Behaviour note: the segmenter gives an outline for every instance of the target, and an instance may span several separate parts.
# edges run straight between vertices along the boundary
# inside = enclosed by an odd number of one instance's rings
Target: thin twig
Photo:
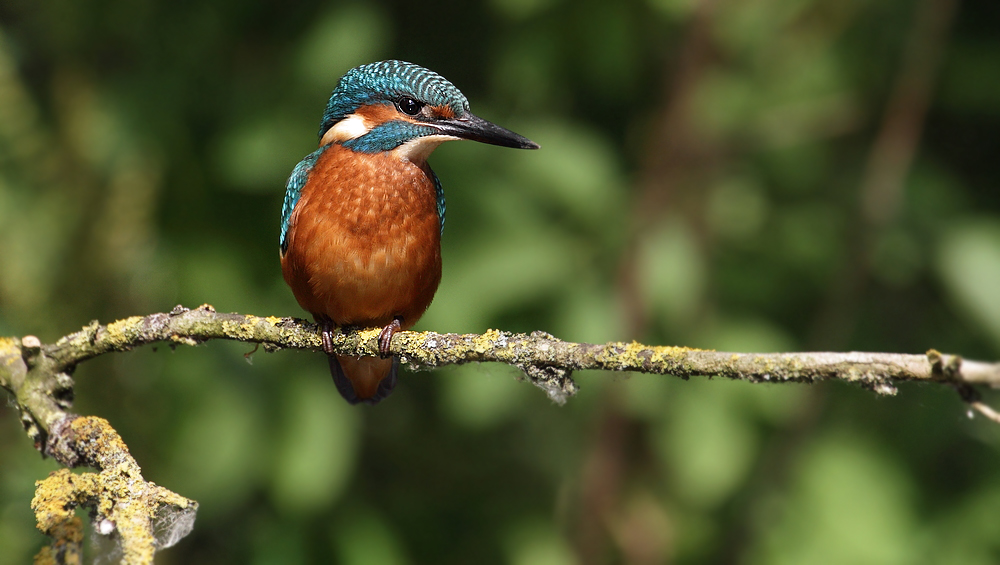
[[[975,401],[970,403],[971,407],[987,418],[996,423],[1000,423],[1000,413],[999,413],[981,401]]]

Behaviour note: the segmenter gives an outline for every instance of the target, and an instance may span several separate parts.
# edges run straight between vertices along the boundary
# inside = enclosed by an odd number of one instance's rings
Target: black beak
[[[541,148],[538,144],[518,134],[475,116],[470,113],[460,118],[444,119],[428,124],[437,129],[443,134],[484,143],[507,147],[523,149],[536,149]]]

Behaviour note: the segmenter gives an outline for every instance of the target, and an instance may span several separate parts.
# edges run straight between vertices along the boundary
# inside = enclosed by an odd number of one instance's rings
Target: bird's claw
[[[389,324],[383,328],[379,335],[379,351],[382,356],[386,357],[390,355],[390,350],[391,340],[395,333],[401,330],[400,318],[397,317]]]
[[[333,346],[333,335],[334,325],[332,321],[328,319],[321,321],[321,328],[320,333],[323,351],[329,355],[334,355]]]

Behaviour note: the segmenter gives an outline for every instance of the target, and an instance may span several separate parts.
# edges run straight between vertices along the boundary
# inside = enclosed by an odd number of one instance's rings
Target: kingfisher
[[[320,324],[322,341],[337,390],[350,403],[377,404],[396,386],[399,358],[390,355],[389,348],[393,334],[412,327],[430,305],[441,278],[441,240],[445,219],[445,198],[441,183],[426,161],[430,153],[444,141],[465,139],[512,148],[537,149],[539,145],[522,136],[471,114],[468,99],[447,79],[421,66],[395,59],[356,66],[341,77],[327,102],[319,130],[319,148],[296,165],[287,181],[280,227],[280,256],[283,275],[299,304]],[[378,341],[381,358],[335,355],[331,344],[334,328],[382,327]]]

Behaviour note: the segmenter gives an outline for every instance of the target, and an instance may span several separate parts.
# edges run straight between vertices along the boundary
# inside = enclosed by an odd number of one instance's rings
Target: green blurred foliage
[[[476,113],[539,141],[542,151],[520,152],[469,143],[444,145],[430,159],[448,194],[443,283],[419,328],[441,331],[542,330],[576,341],[640,340],[739,351],[816,349],[921,352],[931,347],[985,360],[1000,357],[1000,62],[1000,11],[990,3],[962,3],[931,73],[927,116],[916,115],[917,149],[882,220],[863,214],[869,178],[886,167],[873,150],[899,74],[905,69],[917,12],[944,0],[901,1],[489,0],[485,2],[212,2],[9,0],[0,5],[0,335],[36,334],[48,342],[88,322],[210,303],[221,311],[303,316],[279,274],[277,226],[286,175],[313,147],[321,110],[338,77],[353,65],[394,56],[441,72],[467,94]],[[504,366],[467,366],[404,374],[397,392],[378,407],[349,407],[336,395],[321,355],[248,353],[244,345],[213,342],[196,348],[152,348],[90,361],[77,370],[77,412],[110,418],[152,480],[202,503],[194,533],[158,558],[175,563],[992,563],[999,556],[1000,427],[973,418],[945,387],[905,386],[891,400],[838,384],[784,386],[586,373],[578,376],[583,392],[566,407],[556,407]],[[0,564],[26,562],[44,542],[28,509],[34,482],[56,467],[28,445],[12,408],[4,403],[0,418]]]

